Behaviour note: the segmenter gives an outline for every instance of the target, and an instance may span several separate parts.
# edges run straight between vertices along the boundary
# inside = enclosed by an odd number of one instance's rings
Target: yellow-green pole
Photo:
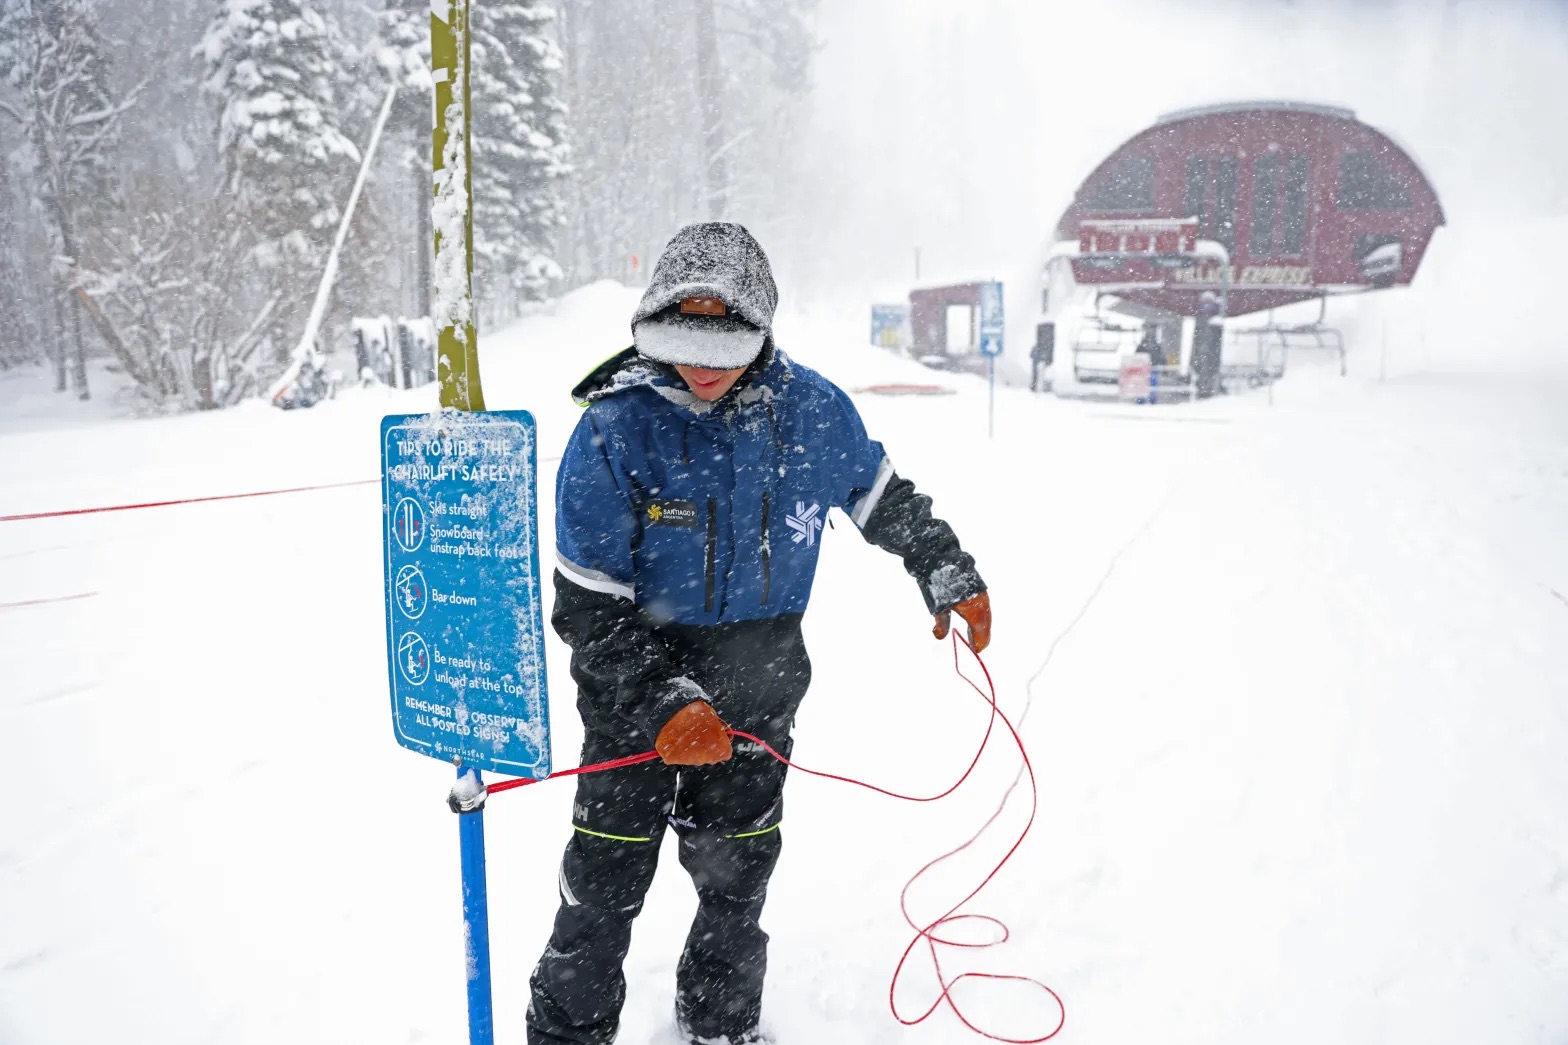
[[[438,375],[441,407],[467,411],[484,410],[472,289],[473,250],[470,55],[470,0],[446,0],[444,20],[437,12],[442,4],[432,3],[431,44],[435,115],[433,136],[435,271],[433,317],[438,333]]]

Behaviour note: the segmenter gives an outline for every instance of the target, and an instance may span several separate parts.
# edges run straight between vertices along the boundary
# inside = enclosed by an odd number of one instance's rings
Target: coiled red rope
[[[905,795],[852,777],[811,769],[792,762],[758,737],[740,730],[730,730],[730,735],[756,744],[777,760],[803,774],[848,784],[905,801],[925,803],[938,801],[954,793],[971,777],[991,739],[997,720],[1004,725],[1017,747],[1030,784],[1030,812],[1024,827],[1000,859],[974,888],[934,920],[922,924],[909,911],[909,892],[932,869],[972,847],[999,820],[1007,804],[1011,789],[984,823],[964,842],[924,864],[906,883],[900,895],[901,913],[915,934],[897,962],[889,987],[888,1002],[895,1020],[910,1027],[927,1021],[945,1004],[966,1028],[985,1039],[1017,1045],[1036,1045],[1056,1037],[1065,1025],[1065,1006],[1060,996],[1047,984],[1026,975],[964,971],[950,978],[942,965],[941,947],[975,950],[996,946],[1010,939],[1009,927],[993,916],[960,912],[996,878],[1022,845],[1034,823],[1038,807],[1038,789],[1033,767],[1018,731],[998,706],[994,681],[980,656],[971,652],[984,675],[985,689],[963,671],[959,658],[959,644],[969,645],[954,629],[954,671],[991,707],[987,726],[976,753],[957,781],[939,794],[928,796]],[[965,979],[1030,984],[1049,995],[1060,1014],[1053,1029],[1037,1037],[1009,1037],[985,1030],[966,1015],[952,991]],[[924,942],[941,989],[936,999],[919,1015],[906,1016],[897,1005],[898,985],[915,950]],[[488,785],[486,791],[493,794],[558,778],[604,771],[652,761],[659,757],[655,750],[613,760],[556,772],[545,778],[508,780]],[[981,923],[1000,933],[995,940],[968,943],[945,935],[945,931],[962,922]]]

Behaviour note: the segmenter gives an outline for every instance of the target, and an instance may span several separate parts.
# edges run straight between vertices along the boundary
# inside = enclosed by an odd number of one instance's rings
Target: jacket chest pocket
[[[719,505],[716,497],[695,496],[688,498],[653,498],[642,506],[640,534],[636,556],[636,600],[657,617],[689,621],[694,613],[711,614],[716,610],[719,550]]]
[[[771,592],[772,572],[771,526],[770,521],[772,502],[771,491],[765,490],[762,496],[761,519],[761,537],[760,546],[762,585],[761,604],[766,607]]]

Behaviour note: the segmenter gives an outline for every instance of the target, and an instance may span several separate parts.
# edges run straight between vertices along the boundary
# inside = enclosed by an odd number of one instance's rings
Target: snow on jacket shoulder
[[[827,510],[843,508],[869,540],[902,557],[933,612],[985,589],[947,525],[929,514],[930,501],[896,475],[880,443],[870,439],[850,398],[824,377],[770,348],[733,392],[713,404],[698,400],[671,370],[626,352],[605,363],[573,392],[587,407],[562,459],[557,486],[557,554],[562,575],[581,587],[632,602],[655,622],[708,625],[804,613],[811,592]]]

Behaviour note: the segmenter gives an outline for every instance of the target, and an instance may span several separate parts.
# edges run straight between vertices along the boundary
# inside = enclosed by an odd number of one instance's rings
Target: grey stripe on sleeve
[[[619,597],[630,601],[634,600],[634,590],[632,586],[618,581],[606,574],[580,566],[568,559],[558,551],[556,557],[557,565],[563,575],[577,585],[589,590]]]
[[[862,499],[851,515],[851,519],[857,527],[862,529],[877,505],[894,473],[894,469],[891,460],[885,456],[880,465],[872,488]]]

